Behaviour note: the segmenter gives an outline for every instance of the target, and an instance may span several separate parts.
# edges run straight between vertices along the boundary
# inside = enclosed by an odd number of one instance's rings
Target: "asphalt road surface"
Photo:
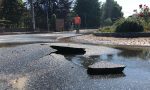
[[[75,34],[64,34],[66,33],[60,34],[61,33],[57,34],[33,34],[11,35],[4,35],[0,36],[0,41],[1,45],[0,52],[0,90],[149,90],[150,86],[149,69],[149,65],[148,61],[142,61],[134,60],[136,61],[121,60],[120,63],[124,63],[125,62],[130,65],[129,68],[125,69],[125,75],[123,74],[119,75],[97,76],[92,76],[87,74],[87,69],[77,65],[66,59],[64,56],[52,53],[56,51],[50,47],[50,45],[54,45],[57,40],[61,38],[66,37],[75,36]],[[93,55],[93,51],[96,51],[102,52],[102,51],[106,54],[107,51],[109,54],[118,53],[118,50],[110,48],[105,47],[104,49],[100,46],[95,47],[92,52],[93,47],[94,46],[85,46],[92,49],[87,49],[92,51],[88,53],[87,54],[88,56],[84,56],[87,58],[92,53]],[[18,43],[25,43],[25,45],[18,45]],[[136,68],[135,65],[139,65],[140,68]],[[16,43],[16,46],[11,44]],[[76,47],[80,47],[81,45],[80,44]],[[140,63],[139,62],[143,64],[137,64],[135,63]],[[144,68],[143,65],[147,65]],[[134,61],[135,64],[131,63]],[[47,43],[49,44],[44,44]],[[130,72],[127,71],[129,70]]]

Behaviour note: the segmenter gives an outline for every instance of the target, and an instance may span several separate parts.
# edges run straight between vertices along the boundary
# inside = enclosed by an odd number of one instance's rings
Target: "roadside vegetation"
[[[119,33],[126,32],[149,32],[150,30],[150,11],[148,6],[146,5],[139,5],[140,10],[140,12],[138,12],[139,10],[134,10],[133,15],[127,18],[123,17],[122,7],[116,2],[118,1],[111,0],[107,0],[103,3],[98,0],[24,0],[26,1],[20,0],[1,0],[0,3],[0,29],[5,28],[11,29],[12,28],[25,28],[29,30],[34,29],[34,27],[40,31],[49,29],[47,30],[55,31],[57,27],[56,28],[56,23],[61,20],[62,21],[61,23],[64,27],[63,31],[64,30],[71,30],[69,29],[73,27],[73,19],[76,14],[78,14],[81,18],[81,28],[93,28],[100,28],[99,31],[102,32],[115,32]]]
[[[137,10],[134,10],[134,14],[131,16],[127,18],[121,18],[117,20],[112,24],[114,25],[110,25],[100,28],[99,31],[103,33],[119,33],[134,32],[149,32],[150,30],[150,22],[149,24],[150,20],[150,11],[148,6],[144,5],[139,5],[140,11],[141,12],[137,12]]]
[[[1,0],[0,5],[0,20],[1,20],[0,24],[0,28],[33,28],[34,26],[34,24],[36,28],[42,30],[47,29],[49,26],[50,30],[55,31],[56,27],[56,23],[57,19],[60,19],[64,21],[64,26],[66,31],[69,28],[71,28],[72,22],[73,17],[77,14],[81,17],[81,22],[82,20],[81,27],[82,28],[98,28],[101,26],[112,25],[118,18],[122,18],[123,17],[122,8],[116,1],[112,0],[106,0],[106,2],[104,3],[98,1],[100,0],[24,0],[26,1],[20,0]],[[9,21],[9,23],[7,22],[5,21]],[[34,11],[34,16],[33,14]],[[55,19],[54,17],[55,15]]]

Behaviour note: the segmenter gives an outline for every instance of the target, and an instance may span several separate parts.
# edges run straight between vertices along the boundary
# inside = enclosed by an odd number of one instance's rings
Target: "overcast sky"
[[[133,14],[133,10],[136,9],[138,10],[139,9],[139,5],[142,4],[144,5],[145,4],[149,6],[150,6],[150,0],[114,0],[117,1],[120,6],[122,6],[123,11],[122,9],[123,13],[124,11],[124,16],[126,17],[132,15]],[[106,0],[98,0],[103,2]]]

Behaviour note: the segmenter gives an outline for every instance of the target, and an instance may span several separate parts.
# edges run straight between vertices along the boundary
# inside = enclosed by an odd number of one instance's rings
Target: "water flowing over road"
[[[10,35],[1,35],[0,38],[0,89],[3,90],[149,90],[150,86],[150,48],[148,47],[109,47],[97,45],[78,44],[72,43],[66,42],[68,43],[62,43],[62,38],[67,37],[73,37],[77,35],[73,33],[68,34],[66,33],[56,33],[54,34],[32,34]],[[120,64],[123,64],[127,66],[123,74],[113,75],[105,75],[107,76],[99,75],[93,76],[87,74],[87,66],[100,61],[107,61]],[[52,45],[62,45],[73,46],[87,49],[85,55],[66,55],[68,56],[63,55],[55,54],[55,50],[50,47]],[[80,35],[82,34],[77,34]]]

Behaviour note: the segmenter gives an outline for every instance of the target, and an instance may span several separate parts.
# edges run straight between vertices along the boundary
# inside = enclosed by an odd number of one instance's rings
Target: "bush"
[[[116,32],[122,33],[129,32],[143,32],[144,30],[144,28],[141,22],[136,19],[132,19],[131,18],[127,19],[121,22],[120,25],[116,26]]]
[[[0,27],[10,27],[11,25],[11,21],[7,20],[0,20]]]
[[[144,32],[149,32],[150,30],[150,23],[142,25],[144,26]]]
[[[104,20],[104,24],[105,26],[109,26],[113,24],[112,20],[110,19],[112,18],[106,18],[108,19]]]
[[[125,18],[121,18],[117,20],[116,20],[113,25],[113,27],[116,27],[122,24],[126,19]]]
[[[149,32],[150,30],[150,23],[147,23],[145,20],[141,19],[140,20],[144,28],[144,32]]]
[[[111,26],[108,26],[101,28],[99,31],[103,33],[111,33],[115,32],[115,29]]]

